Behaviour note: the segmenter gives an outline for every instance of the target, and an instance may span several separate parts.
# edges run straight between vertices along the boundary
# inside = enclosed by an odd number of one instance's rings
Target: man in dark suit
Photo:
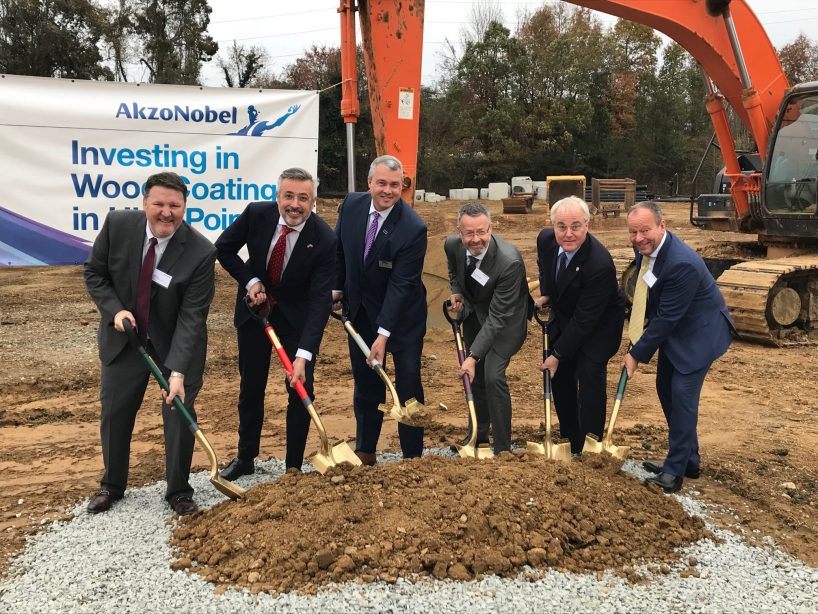
[[[591,433],[601,438],[605,423],[607,363],[620,347],[624,317],[624,299],[618,287],[616,272],[610,253],[588,230],[590,215],[587,205],[582,199],[573,196],[558,201],[551,209],[552,228],[542,229],[537,240],[537,251],[541,297],[536,301],[539,308],[549,306],[553,315],[549,328],[551,354],[542,365],[543,370],[548,369],[553,379],[553,394],[562,436],[570,440],[572,454],[578,456],[582,452],[586,434]]]
[[[533,302],[528,291],[524,262],[518,250],[512,245],[492,234],[490,213],[483,204],[467,203],[460,208],[457,222],[459,234],[447,237],[444,244],[452,295],[449,300],[454,311],[466,310],[463,325],[463,333],[469,353],[460,369],[460,376],[467,373],[472,383],[477,419],[477,443],[487,443],[491,425],[494,452],[509,451],[511,443],[511,399],[505,373],[511,357],[519,351],[526,338],[528,321],[533,313]]]
[[[335,270],[336,237],[330,227],[312,211],[316,196],[316,185],[311,175],[303,169],[293,168],[284,171],[278,179],[277,202],[253,202],[216,240],[219,262],[239,282],[234,321],[237,331],[241,382],[238,405],[239,419],[239,439],[237,455],[220,474],[229,481],[254,472],[254,459],[258,455],[264,414],[264,397],[270,365],[272,347],[263,327],[253,320],[245,302],[245,296],[255,307],[267,301],[271,306],[269,319],[288,355],[293,358],[293,376],[304,384],[310,396],[314,398],[313,383],[316,358],[331,308],[331,293]],[[289,391],[286,421],[286,467],[301,470],[310,423],[310,417],[292,386]],[[250,259],[246,263],[237,253],[246,245]]]
[[[107,511],[113,503],[123,497],[127,485],[130,445],[136,414],[142,403],[150,373],[140,355],[130,347],[122,325],[125,318],[135,327],[148,350],[156,359],[169,381],[169,391],[162,406],[166,459],[166,499],[177,514],[186,515],[197,510],[189,480],[194,438],[180,414],[172,409],[171,402],[176,395],[183,401],[195,419],[194,402],[201,387],[207,347],[206,321],[215,286],[214,275],[215,248],[206,238],[183,221],[186,205],[187,187],[177,174],[168,172],[149,176],[144,188],[143,211],[114,211],[108,214],[84,268],[86,286],[101,315],[97,338],[101,363],[101,439],[105,470],[100,489],[90,500],[88,510],[95,513]]]
[[[664,462],[645,461],[642,466],[655,475],[646,481],[660,485],[667,493],[679,491],[684,477],[697,478],[700,472],[700,459],[697,432],[698,404],[705,377],[713,361],[726,352],[731,342],[734,328],[724,300],[702,258],[678,237],[667,231],[661,210],[654,202],[640,202],[631,209],[627,218],[629,236],[635,251],[638,274],[629,330],[630,341],[633,345],[624,358],[623,365],[631,377],[639,364],[648,362],[658,349],[659,353],[656,378],[656,389],[669,429],[669,450]],[[642,332],[645,319],[647,315],[647,325]]]
[[[354,382],[354,408],[356,419],[356,452],[364,464],[374,465],[383,416],[377,406],[385,401],[385,386],[370,366],[373,359],[383,364],[386,350],[393,355],[395,385],[401,404],[413,397],[423,404],[424,398],[420,374],[420,363],[427,318],[426,291],[422,281],[422,273],[427,244],[426,224],[401,197],[403,170],[400,161],[392,156],[380,156],[372,162],[368,175],[368,192],[349,194],[342,203],[336,227],[338,239],[337,271],[333,301],[346,301],[351,322],[372,350],[366,358],[350,338],[349,346]],[[423,429],[399,423],[398,428],[403,458],[420,457],[423,449]]]

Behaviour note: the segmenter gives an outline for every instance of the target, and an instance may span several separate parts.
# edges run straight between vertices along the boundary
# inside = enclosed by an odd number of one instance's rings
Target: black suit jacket
[[[337,268],[335,289],[343,290],[345,299],[348,303],[350,320],[354,320],[360,308],[364,308],[374,329],[381,327],[391,332],[387,345],[389,350],[399,350],[411,343],[417,343],[425,334],[427,312],[425,287],[422,281],[423,266],[427,245],[427,229],[425,223],[407,203],[399,199],[379,230],[365,262],[363,256],[371,196],[369,192],[348,194],[340,208],[336,231],[338,237]]]
[[[200,382],[205,363],[207,342],[206,320],[215,289],[214,266],[216,250],[207,238],[183,222],[168,243],[157,268],[172,277],[167,289],[153,282],[148,334],[161,362],[168,368],[186,374],[186,385]],[[108,365],[121,353],[128,343],[126,335],[115,330],[112,323],[114,315],[125,308],[135,314],[137,285],[146,235],[146,217],[143,211],[114,211],[108,214],[84,268],[85,284],[101,315],[98,337],[99,352],[102,363]]]
[[[298,237],[278,285],[272,286],[267,271],[267,255],[280,218],[277,205],[272,202],[251,202],[245,210],[220,236],[216,242],[219,263],[239,282],[234,317],[235,326],[241,326],[251,318],[244,301],[247,283],[255,277],[262,281],[268,295],[274,298],[278,307],[271,315],[271,322],[275,329],[277,318],[283,316],[291,327],[301,332],[298,347],[314,354],[318,352],[332,304],[331,295],[335,266],[336,238],[331,228],[314,213],[308,217]],[[246,245],[250,259],[245,263],[237,253]]]
[[[559,247],[556,241],[553,228],[546,228],[541,231],[537,239],[537,252],[541,295],[549,296],[554,318],[548,330],[552,350],[558,359],[569,359],[579,351],[599,362],[609,360],[618,350],[622,338],[625,300],[618,286],[616,272],[611,255],[603,245],[589,233],[559,279],[555,281],[556,264]]]

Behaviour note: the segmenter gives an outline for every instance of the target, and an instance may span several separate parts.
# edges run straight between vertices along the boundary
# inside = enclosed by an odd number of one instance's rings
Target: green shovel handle
[[[141,343],[133,327],[128,319],[124,318],[122,322],[125,331],[131,346],[141,354],[143,359],[162,389],[167,392],[169,391],[169,383],[145,348]],[[198,431],[199,427],[191,415],[177,395],[173,400],[173,406],[180,411],[188,424],[192,432]]]

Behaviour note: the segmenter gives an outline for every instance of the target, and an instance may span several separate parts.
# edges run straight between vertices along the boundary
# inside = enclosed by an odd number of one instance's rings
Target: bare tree
[[[224,74],[225,82],[228,87],[235,87],[244,88],[253,83],[256,78],[260,76],[267,60],[267,54],[262,46],[247,46],[239,44],[234,40],[226,53],[226,58],[220,55],[217,60],[218,65]]]

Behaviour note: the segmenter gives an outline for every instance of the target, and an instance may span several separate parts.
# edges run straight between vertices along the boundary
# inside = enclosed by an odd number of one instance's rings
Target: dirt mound
[[[286,474],[275,482],[254,487],[241,503],[226,502],[197,515],[180,520],[171,543],[180,551],[174,569],[189,568],[221,586],[246,587],[255,592],[311,592],[331,581],[393,581],[429,576],[464,581],[485,575],[516,576],[524,565],[577,572],[600,572],[609,568],[634,580],[638,578],[631,567],[639,562],[667,563],[678,557],[673,549],[708,536],[701,519],[689,517],[675,500],[621,473],[619,464],[606,456],[588,455],[567,465],[531,458],[523,451],[505,453],[492,461],[432,457],[367,468],[336,468],[325,474]]]

